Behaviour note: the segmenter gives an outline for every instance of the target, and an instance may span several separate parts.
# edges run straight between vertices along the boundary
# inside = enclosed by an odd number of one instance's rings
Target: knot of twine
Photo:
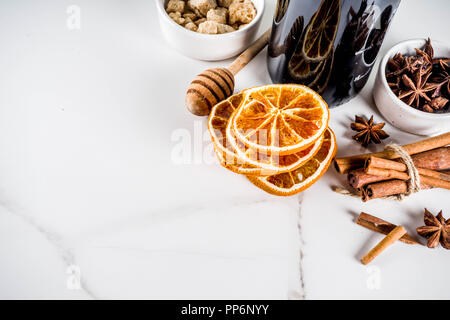
[[[401,161],[406,165],[409,178],[407,182],[407,192],[397,195],[398,200],[402,200],[406,197],[421,190],[420,176],[418,171],[410,155],[400,146],[396,144],[390,144],[385,147],[385,151],[391,151],[400,157]]]
[[[418,171],[410,155],[400,146],[396,144],[390,144],[385,147],[385,151],[390,151],[399,156],[400,160],[406,165],[409,178],[407,181],[407,190],[405,193],[391,196],[383,197],[383,199],[392,199],[400,201],[414,193],[415,193],[421,190],[420,176]],[[348,190],[338,187],[333,187],[333,191],[345,195],[360,198],[360,195],[354,193]]]

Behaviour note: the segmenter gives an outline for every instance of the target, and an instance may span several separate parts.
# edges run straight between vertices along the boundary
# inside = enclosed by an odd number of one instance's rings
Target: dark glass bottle
[[[323,96],[330,107],[336,106],[346,102],[356,95],[363,87],[367,81],[390,22],[401,0],[278,0],[268,51],[268,69],[273,83],[296,83],[309,86]]]

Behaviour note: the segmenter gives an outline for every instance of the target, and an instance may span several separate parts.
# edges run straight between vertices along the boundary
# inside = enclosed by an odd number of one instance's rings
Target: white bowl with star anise
[[[389,50],[382,60],[380,64],[373,92],[374,99],[377,107],[386,120],[396,127],[404,131],[420,135],[433,135],[450,131],[450,45],[441,41],[422,39],[414,39],[399,43]]]

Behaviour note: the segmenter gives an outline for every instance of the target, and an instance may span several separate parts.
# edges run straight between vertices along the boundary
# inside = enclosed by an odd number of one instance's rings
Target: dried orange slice
[[[292,171],[266,177],[256,177],[246,176],[253,184],[271,194],[282,196],[286,196],[293,195],[305,190],[317,181],[326,172],[332,161],[337,151],[337,146],[335,136],[331,129],[327,129],[324,135],[324,142],[316,155],[304,165]]]
[[[210,133],[218,159],[221,165],[234,172],[249,175],[266,176],[284,172],[290,171],[302,165],[314,156],[319,150],[323,141],[323,137],[321,137],[311,146],[303,150],[291,155],[278,156],[274,154],[269,155],[257,152],[247,147],[232,134],[228,137],[226,133],[227,124],[232,118],[234,112],[244,100],[244,94],[240,93],[235,95],[213,107],[208,122],[208,129]]]
[[[255,166],[261,169],[256,175],[262,176],[266,176],[290,171],[304,164],[318,152],[323,142],[323,135],[313,144],[305,149],[289,155],[280,155],[273,153],[268,154],[248,147],[236,138],[233,133],[227,131],[228,142],[234,151],[237,158],[247,164]],[[229,130],[230,126],[226,129]]]
[[[226,127],[229,120],[234,112],[243,100],[243,93],[234,95],[218,104],[212,108],[208,121],[208,128],[214,145],[214,149],[219,161],[222,166],[235,172],[247,175],[256,175],[260,173],[261,169],[255,166],[246,163],[238,159],[234,150],[227,141],[226,132]]]
[[[340,0],[322,0],[318,10],[317,10],[305,31],[304,39],[302,47],[302,55],[306,60],[318,62],[326,58],[331,50],[336,36],[339,24],[341,6],[340,4]]]
[[[310,88],[300,85],[269,85],[245,90],[244,95],[244,100],[227,125],[227,138],[231,140],[234,136],[248,147],[257,151],[261,154],[289,155],[304,150],[316,142],[323,134],[327,128],[329,117],[328,106],[322,98]]]

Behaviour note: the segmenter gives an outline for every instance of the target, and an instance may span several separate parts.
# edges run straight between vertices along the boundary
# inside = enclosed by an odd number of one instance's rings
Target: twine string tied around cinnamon
[[[421,189],[420,175],[410,155],[406,152],[402,146],[395,144],[390,144],[385,147],[385,151],[390,151],[398,155],[401,161],[406,165],[409,178],[407,181],[407,190],[405,193],[392,196],[383,197],[385,199],[394,199],[400,201],[414,193],[420,191]],[[344,195],[356,197],[360,198],[360,196],[340,187],[334,187],[333,191]]]
[[[385,150],[393,152],[399,156],[401,161],[406,165],[409,178],[407,181],[408,187],[406,193],[397,195],[398,199],[402,200],[406,197],[421,190],[420,175],[411,157],[400,145],[394,144],[390,144],[385,147]]]

